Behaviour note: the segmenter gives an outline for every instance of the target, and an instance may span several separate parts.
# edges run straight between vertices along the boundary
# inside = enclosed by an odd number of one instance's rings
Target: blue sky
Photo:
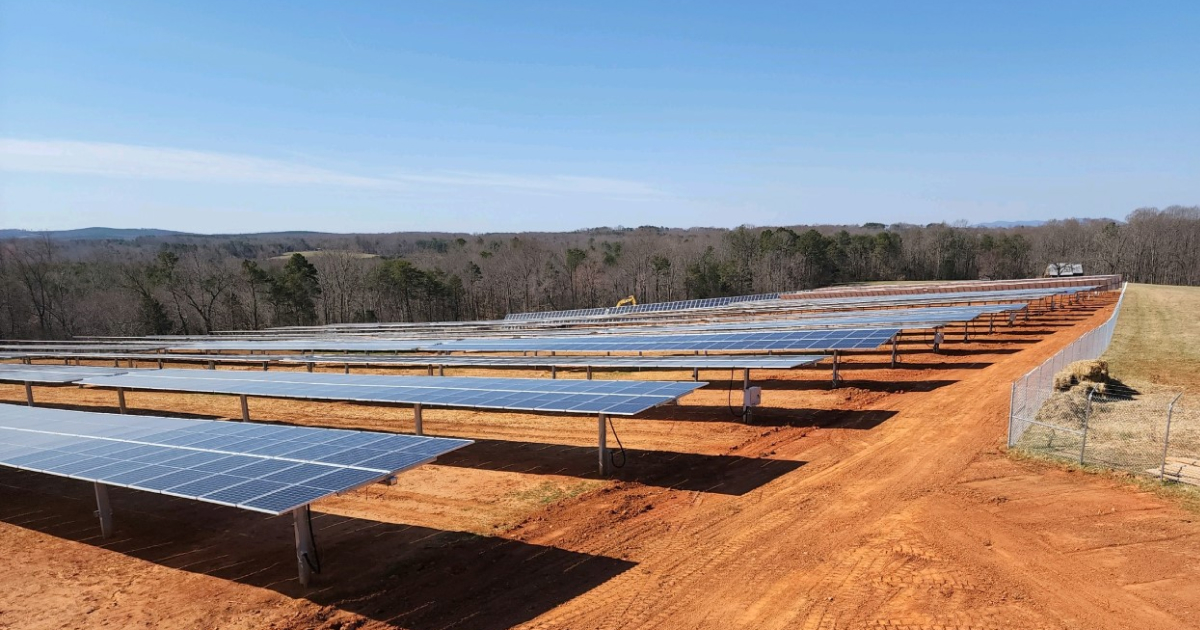
[[[303,229],[346,232],[563,230],[604,225],[707,225],[1024,220],[1078,216],[1122,217],[1135,207],[1200,204],[1200,5],[1193,2],[892,2],[862,3],[544,2],[14,2],[0,0],[0,227],[59,229],[89,226],[152,227],[214,233]]]

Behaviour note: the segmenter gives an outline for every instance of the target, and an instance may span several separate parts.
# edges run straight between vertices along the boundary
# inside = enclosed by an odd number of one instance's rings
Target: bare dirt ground
[[[1002,453],[1010,381],[1109,316],[1111,300],[1033,317],[1032,321],[932,353],[920,338],[904,344],[903,367],[890,369],[885,353],[854,356],[844,367],[845,387],[830,391],[828,368],[754,373],[764,387],[764,407],[748,425],[735,421],[727,407],[729,373],[701,372],[712,384],[675,406],[615,423],[629,460],[610,480],[595,476],[595,419],[427,409],[426,431],[478,440],[473,446],[401,477],[397,486],[377,486],[318,503],[315,525],[324,571],[307,591],[296,583],[291,521],[134,491],[113,491],[117,533],[107,541],[99,537],[89,485],[36,474],[0,471],[0,628],[470,628],[1179,628],[1200,626],[1200,515],[1120,481],[1011,459]],[[317,425],[411,431],[411,410],[344,404],[251,400],[255,418]],[[166,412],[230,418],[240,414],[234,397],[133,393],[127,397],[133,413]],[[112,411],[113,392],[40,387],[36,396],[45,404]],[[687,379],[689,372],[608,373],[598,377]],[[20,387],[3,386],[0,401],[23,402]]]

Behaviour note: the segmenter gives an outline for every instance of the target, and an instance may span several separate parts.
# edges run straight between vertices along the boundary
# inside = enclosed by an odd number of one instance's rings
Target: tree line
[[[407,233],[364,235],[296,233],[249,236],[167,236],[105,241],[28,238],[0,242],[0,334],[5,338],[62,338],[90,335],[205,334],[211,331],[352,322],[490,319],[514,312],[607,306],[628,295],[649,302],[795,290],[859,281],[1001,279],[1039,276],[1050,262],[1082,263],[1087,273],[1120,273],[1135,282],[1200,286],[1200,206],[1137,209],[1124,220],[1064,220],[1029,227],[983,228],[944,224],[904,225],[741,227],[735,229],[601,228],[568,233],[470,234]]]

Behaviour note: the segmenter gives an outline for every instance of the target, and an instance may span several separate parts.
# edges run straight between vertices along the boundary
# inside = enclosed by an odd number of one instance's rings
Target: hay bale
[[[1085,383],[1094,385],[1102,394],[1105,389],[1104,384],[1108,382],[1109,375],[1107,362],[1100,360],[1085,360],[1073,362],[1054,376],[1053,384],[1055,389],[1065,391],[1076,385]]]

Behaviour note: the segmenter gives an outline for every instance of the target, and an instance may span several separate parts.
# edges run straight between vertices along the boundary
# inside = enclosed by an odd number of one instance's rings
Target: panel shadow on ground
[[[116,525],[113,538],[100,539],[91,484],[28,472],[0,469],[0,481],[6,500],[0,503],[0,521],[165,566],[263,588],[415,630],[431,630],[451,627],[472,630],[501,630],[523,623],[590,590],[635,566],[633,562],[500,538],[331,515],[314,510],[314,527],[323,571],[306,590],[297,583],[292,523],[290,516],[268,517],[241,510],[119,488],[111,490]]]
[[[710,455],[625,448],[623,455],[610,435],[609,445],[614,462],[613,477],[622,480],[671,489],[733,495],[742,495],[803,466],[806,462],[788,460],[727,455]],[[478,439],[471,446],[439,458],[437,464],[461,467],[521,473],[596,478],[597,447]]]

